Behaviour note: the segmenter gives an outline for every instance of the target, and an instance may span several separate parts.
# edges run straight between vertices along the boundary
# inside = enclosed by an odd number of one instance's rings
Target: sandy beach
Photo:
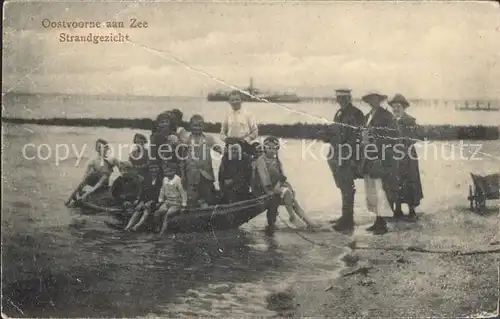
[[[373,236],[365,231],[366,223],[361,223],[367,216],[357,218],[358,227],[351,236],[346,235],[340,240],[320,243],[346,246],[354,241],[358,247],[396,248],[392,250],[345,249],[345,266],[337,279],[297,284],[292,287],[296,309],[281,314],[298,317],[361,317],[365,318],[382,317],[480,317],[497,318],[500,298],[500,235],[499,201],[487,201],[487,211],[482,215],[468,210],[465,180],[469,172],[478,173],[495,170],[493,159],[481,163],[463,162],[461,166],[453,165],[454,169],[459,169],[461,178],[454,177],[455,188],[451,187],[444,192],[440,187],[427,188],[425,211],[420,213],[417,222],[404,221],[390,222],[390,232],[382,236]],[[477,252],[494,249],[496,253],[474,254],[462,256],[440,253],[428,253],[400,250],[409,247],[438,251]],[[485,147],[484,152],[498,157],[498,148]]]
[[[455,318],[472,316],[480,313],[491,316],[497,311],[499,296],[499,254],[486,254],[466,256],[412,252],[369,250],[356,250],[350,254],[359,257],[358,263],[343,270],[342,275],[364,267],[369,268],[367,275],[360,273],[320,283],[306,284],[296,287],[298,307],[296,315],[300,317],[413,317],[429,317],[434,316]],[[390,233],[381,237],[356,235],[358,245],[382,247],[394,246],[405,247],[413,246],[447,250],[448,246],[455,250],[472,251],[499,248],[498,207],[489,211],[488,216],[478,216],[468,212],[452,210],[433,215],[421,216],[418,228]]]
[[[373,219],[359,206],[355,213],[356,228],[353,234],[340,235],[332,231],[330,238],[314,242],[315,236],[310,234],[299,234],[314,241],[310,245],[332,246],[344,246],[344,253],[340,258],[344,265],[337,278],[329,280],[309,282],[303,281],[286,287],[285,298],[273,306],[281,304],[285,306],[280,315],[289,317],[336,318],[355,317],[359,318],[388,317],[476,317],[497,318],[500,298],[500,207],[498,199],[487,201],[487,209],[482,215],[472,211],[468,208],[467,195],[468,185],[472,184],[469,173],[484,175],[498,172],[498,142],[482,144],[482,152],[489,155],[480,161],[456,161],[439,163],[431,159],[421,160],[425,196],[423,205],[419,210],[417,223],[410,220],[394,222],[386,208],[384,216],[388,218],[390,231],[382,236],[374,236],[364,230]],[[446,253],[429,253],[405,250],[406,248],[445,252],[464,252],[473,254],[460,256]],[[356,196],[358,202],[364,197],[364,189],[359,189]],[[354,242],[358,245],[356,249],[347,248]],[[495,251],[484,255],[480,251]]]

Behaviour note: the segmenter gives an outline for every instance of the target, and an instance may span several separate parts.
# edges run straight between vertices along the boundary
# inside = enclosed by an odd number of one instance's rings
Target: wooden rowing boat
[[[167,231],[172,233],[189,232],[201,232],[213,230],[224,230],[237,228],[265,211],[271,196],[266,195],[259,197],[231,204],[225,204],[217,205],[205,208],[194,208],[174,215],[169,222]],[[95,212],[104,212],[109,214],[118,220],[120,224],[116,227],[125,226],[131,216],[131,212],[117,205],[108,188],[106,188],[92,195],[85,201],[80,203],[83,209]],[[152,231],[153,226],[149,220],[144,227],[146,231]]]

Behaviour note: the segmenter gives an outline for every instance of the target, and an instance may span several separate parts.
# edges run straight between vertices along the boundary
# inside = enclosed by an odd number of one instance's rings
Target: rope
[[[412,252],[416,252],[434,254],[446,254],[454,256],[462,256],[479,255],[496,253],[500,253],[500,248],[497,248],[485,250],[459,251],[460,250],[435,250],[411,246],[407,247],[396,247],[392,246],[386,247],[355,246],[354,246],[351,248],[354,250],[358,249],[361,250],[374,250],[391,251]],[[279,219],[290,229],[297,235],[303,239],[311,244],[323,247],[331,247],[344,249],[348,246],[341,246],[333,244],[327,244],[314,241],[308,238],[289,225],[289,224],[278,215]]]

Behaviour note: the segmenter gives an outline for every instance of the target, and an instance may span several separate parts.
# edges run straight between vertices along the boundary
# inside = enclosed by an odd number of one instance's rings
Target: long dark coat
[[[405,203],[414,206],[414,207],[419,206],[420,202],[423,197],[423,193],[420,175],[418,157],[414,144],[415,144],[416,132],[417,128],[416,119],[405,113],[401,118],[397,120],[398,126],[401,133],[401,143],[403,155],[398,155],[399,181],[399,199],[400,203]]]

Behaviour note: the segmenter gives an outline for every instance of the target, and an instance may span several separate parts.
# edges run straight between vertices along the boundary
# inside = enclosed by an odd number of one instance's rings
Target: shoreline
[[[359,260],[353,265],[345,265],[338,278],[324,282],[298,283],[293,287],[298,308],[281,314],[294,317],[361,317],[365,318],[382,317],[427,317],[436,316],[452,318],[478,316],[490,318],[497,318],[500,307],[500,254],[492,253],[457,256],[448,254],[426,253],[411,251],[389,251],[357,249],[348,254],[351,260]],[[364,226],[358,225],[354,235],[345,241],[355,240],[359,246],[382,247],[386,246],[417,247],[434,250],[473,251],[496,250],[500,248],[499,207],[492,201],[488,213],[483,216],[461,209],[453,209],[421,216],[417,223],[399,222],[393,224],[389,233],[382,236],[370,235],[364,231]]]
[[[440,141],[447,140],[498,140],[500,137],[500,127],[496,126],[472,125],[419,125],[415,133],[408,137],[420,140],[436,140]],[[153,120],[148,118],[127,119],[123,118],[42,118],[20,118],[2,117],[2,123],[23,124],[29,124],[55,126],[90,127],[124,128],[150,130],[153,125]],[[284,138],[314,140],[323,138],[332,125],[322,124],[316,124],[297,123],[293,124],[259,124],[259,135],[273,135],[277,137]],[[206,122],[204,131],[207,133],[219,133],[221,128],[221,123]],[[185,121],[182,126],[187,127],[187,123]]]

